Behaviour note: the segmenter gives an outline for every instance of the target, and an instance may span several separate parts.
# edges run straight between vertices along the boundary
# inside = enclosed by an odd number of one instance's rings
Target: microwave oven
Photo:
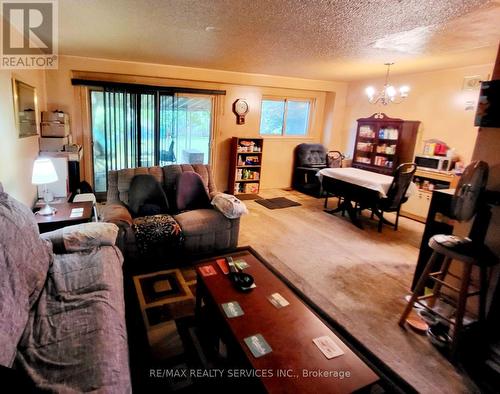
[[[437,156],[419,155],[415,155],[415,163],[418,167],[426,169],[431,169],[439,171],[451,171],[453,164],[453,160],[446,156]]]

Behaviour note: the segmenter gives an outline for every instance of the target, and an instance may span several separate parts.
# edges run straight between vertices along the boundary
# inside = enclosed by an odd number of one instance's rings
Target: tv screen
[[[499,128],[500,126],[500,80],[496,80],[492,81],[485,81],[481,83],[481,88],[478,103],[475,119],[475,126]]]

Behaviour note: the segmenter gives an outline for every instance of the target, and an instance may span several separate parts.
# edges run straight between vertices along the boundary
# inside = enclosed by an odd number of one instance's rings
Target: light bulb
[[[375,95],[375,91],[374,87],[370,86],[368,86],[365,90],[366,95],[367,95],[370,100],[373,99],[374,95]]]
[[[409,97],[408,96],[410,90],[409,86],[405,85],[403,86],[401,86],[399,90],[400,90],[400,96],[403,98]]]
[[[389,98],[393,99],[395,97],[396,93],[396,89],[391,85],[390,85],[386,87],[386,92],[389,97]]]

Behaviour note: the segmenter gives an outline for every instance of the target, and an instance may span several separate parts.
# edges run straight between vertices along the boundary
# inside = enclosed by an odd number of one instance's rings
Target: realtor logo
[[[0,68],[7,69],[57,69],[58,51],[58,37],[57,0],[32,0],[28,2],[18,1],[1,1],[2,29]]]

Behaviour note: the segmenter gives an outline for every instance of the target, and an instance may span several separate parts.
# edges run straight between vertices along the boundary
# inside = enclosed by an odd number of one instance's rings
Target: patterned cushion
[[[184,236],[180,226],[172,216],[165,214],[159,215],[147,216],[134,219],[132,227],[135,235],[138,250],[142,253],[146,253],[151,249],[160,244],[174,247],[178,247],[184,239]]]

